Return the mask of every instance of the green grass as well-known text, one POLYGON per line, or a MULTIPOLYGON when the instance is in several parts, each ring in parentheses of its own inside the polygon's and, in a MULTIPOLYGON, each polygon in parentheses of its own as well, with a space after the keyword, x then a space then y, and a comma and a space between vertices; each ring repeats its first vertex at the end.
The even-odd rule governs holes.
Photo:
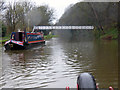
POLYGON ((44 35, 44 39, 50 39, 54 37, 59 37, 56 35, 51 35, 53 34, 49 35, 44 35))
POLYGON ((102 33, 102 31, 95 29, 93 30, 94 36, 95 34, 96 39, 110 39, 115 40, 113 39, 118 39, 118 32, 117 28, 114 27, 106 30, 104 30, 105 34, 102 33))
POLYGON ((4 43, 10 39, 5 39, 7 40, 0 40, 1 43, 4 43))
POLYGON ((110 28, 112 29, 105 30, 105 35, 101 35, 100 37, 101 39, 111 36, 109 37, 113 37, 110 39, 117 39, 118 37, 118 32, 117 28, 110 28))
POLYGON ((4 37, 1 37, 0 43, 4 43, 10 39, 10 35, 12 34, 9 34, 4 37))

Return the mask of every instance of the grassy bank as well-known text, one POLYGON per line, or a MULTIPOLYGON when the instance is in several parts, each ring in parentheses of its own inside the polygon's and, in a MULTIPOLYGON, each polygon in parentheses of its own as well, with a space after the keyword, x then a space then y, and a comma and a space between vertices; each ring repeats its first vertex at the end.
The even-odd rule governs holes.
POLYGON ((54 37, 59 37, 56 35, 49 34, 51 35, 44 35, 44 38, 45 40, 50 39, 54 37))
POLYGON ((8 35, 4 36, 6 37, 1 37, 0 42, 0 43, 4 43, 10 39, 10 34, 8 35))
POLYGON ((104 34, 98 30, 94 30, 95 37, 98 39, 100 39, 113 40, 118 39, 118 32, 117 28, 111 28, 103 31, 106 33, 104 34))
MULTIPOLYGON (((6 36, 2 38, 2 36, 0 42, 0 43, 4 43, 10 39, 10 35, 6 35, 6 36)), ((59 37, 56 35, 46 35, 45 34, 44 39, 50 39, 54 37, 59 37)))
POLYGON ((108 30, 105 30, 105 35, 100 36, 101 39, 112 39, 110 40, 118 39, 118 32, 117 28, 112 28, 108 30))

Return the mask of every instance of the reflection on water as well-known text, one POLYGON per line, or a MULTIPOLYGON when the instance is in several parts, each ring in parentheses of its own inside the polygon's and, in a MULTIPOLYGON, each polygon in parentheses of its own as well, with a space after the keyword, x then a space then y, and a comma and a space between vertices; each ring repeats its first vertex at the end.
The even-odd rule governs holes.
POLYGON ((2 75, 2 45, 0 43, 0 78, 2 75))
POLYGON ((114 86, 112 87, 117 88, 118 82, 118 61, 117 56, 118 58, 118 54, 117 49, 118 51, 117 41, 72 41, 74 42, 68 41, 64 42, 64 41, 59 40, 59 38, 53 38, 53 39, 46 41, 46 46, 39 46, 32 49, 27 50, 15 51, 6 51, 8 52, 3 51, 3 75, 0 79, 0 87, 2 88, 7 87, 12 88, 27 88, 44 87, 49 88, 47 87, 56 88, 65 88, 66 86, 75 87, 76 89, 76 80, 78 75, 83 72, 88 72, 92 73, 95 77, 96 78, 96 82, 98 83, 100 88, 107 88, 110 86, 114 86))

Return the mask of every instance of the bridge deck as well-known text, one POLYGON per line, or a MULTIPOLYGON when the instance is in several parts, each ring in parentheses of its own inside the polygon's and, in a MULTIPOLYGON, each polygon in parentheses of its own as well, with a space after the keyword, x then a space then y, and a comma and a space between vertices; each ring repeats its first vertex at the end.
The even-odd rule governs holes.
POLYGON ((33 30, 34 29, 38 29, 45 30, 52 29, 50 30, 55 29, 88 29, 86 30, 91 29, 91 30, 94 29, 94 26, 34 26, 33 30))

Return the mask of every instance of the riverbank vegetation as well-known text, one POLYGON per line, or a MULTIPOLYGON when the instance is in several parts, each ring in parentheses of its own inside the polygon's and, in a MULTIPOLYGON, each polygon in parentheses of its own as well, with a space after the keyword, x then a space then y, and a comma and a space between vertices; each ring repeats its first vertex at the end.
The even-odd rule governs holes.
POLYGON ((10 35, 12 34, 7 34, 6 36, 2 37, 1 38, 0 43, 4 43, 10 39, 10 35))
POLYGON ((44 38, 45 40, 50 39, 54 37, 58 37, 58 35, 54 35, 50 34, 49 35, 45 35, 44 38))
MULTIPOLYGON (((84 26, 93 26, 95 27, 93 31, 93 33, 96 39, 117 39, 118 35, 117 29, 118 27, 118 23, 117 25, 118 19, 118 3, 116 2, 78 2, 77 4, 71 5, 67 8, 66 9, 64 13, 55 25, 63 25, 84 26)), ((0 19, 0 24, 2 24, 2 34, 6 35, 10 33, 15 31, 22 30, 32 31, 33 26, 36 25, 54 25, 52 22, 55 19, 54 14, 54 9, 49 7, 48 5, 37 6, 32 2, 26 1, 22 1, 24 2, 14 2, 13 4, 11 3, 0 2, 0 11, 5 13, 1 13, 2 19, 0 19)), ((75 35, 75 33, 79 33, 78 32, 71 30, 72 35, 75 35)), ((49 36, 45 36, 45 38, 49 38, 53 36, 47 35, 49 36)), ((8 40, 6 39, 2 38, 4 39, 2 40, 8 40)), ((89 36, 88 34, 87 36, 89 36)))
MULTIPOLYGON (((7 35, 0 40, 0 43, 4 43, 10 39, 10 34, 7 35)), ((58 37, 58 35, 48 34, 50 35, 44 35, 44 39, 46 40, 50 39, 54 37, 58 37)))
POLYGON ((84 26, 93 26, 95 27, 93 31, 93 33, 96 39, 117 39, 118 35, 118 30, 117 32, 118 24, 117 26, 118 18, 118 3, 116 2, 80 2, 78 3, 74 4, 76 5, 71 5, 67 8, 65 12, 59 20, 57 24, 55 25, 67 25, 84 26))
POLYGON ((112 28, 107 29, 109 30, 105 30, 105 34, 104 34, 98 30, 94 29, 94 31, 93 32, 96 38, 97 39, 110 40, 114 40, 118 39, 118 29, 114 27, 112 28))
MULTIPOLYGON (((2 28, 0 28, 0 36, 1 38, 0 43, 3 43, 10 39, 10 36, 11 32, 17 32, 19 30, 23 31, 24 30, 29 31, 27 32, 31 32, 33 28, 33 26, 37 25, 41 26, 39 25, 50 25, 54 24, 51 22, 55 19, 54 14, 54 9, 48 6, 49 5, 44 5, 38 6, 33 2, 28 1, 16 2, 16 1, 12 3, 9 2, 9 3, 3 1, 1 2, 0 3, 0 12, 1 10, 0 16, 2 16, 2 18, 0 20, 0 26, 2 26, 2 28)), ((47 36, 44 37, 47 38, 55 37, 51 35, 47 35, 47 36)))
POLYGON ((105 30, 105 33, 107 33, 99 37, 102 39, 107 39, 111 40, 114 39, 112 40, 118 39, 118 32, 117 28, 112 28, 108 30, 105 30))
POLYGON ((16 1, 12 3, 9 2, 9 3, 2 1, 1 3, 0 1, 0 6, 1 14, 2 18, 0 20, 0 24, 5 26, 6 30, 1 29, 3 30, 2 33, 3 35, 3 33, 8 34, 12 32, 14 32, 20 30, 24 30, 26 29, 28 31, 32 31, 34 25, 50 25, 54 24, 51 22, 55 19, 54 14, 54 9, 48 6, 49 5, 45 5, 37 6, 34 2, 26 1, 18 2, 20 1, 16 2, 16 1))

